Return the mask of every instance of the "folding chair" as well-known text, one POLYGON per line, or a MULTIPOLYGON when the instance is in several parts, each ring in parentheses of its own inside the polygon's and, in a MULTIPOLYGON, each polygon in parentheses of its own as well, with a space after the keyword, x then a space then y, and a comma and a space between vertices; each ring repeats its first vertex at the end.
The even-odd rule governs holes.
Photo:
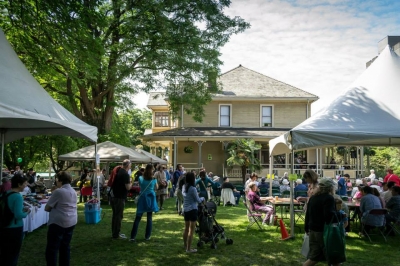
POLYGON ((400 235, 400 219, 398 219, 398 220, 392 223, 391 225, 391 229, 387 232, 386 236, 389 236, 392 232, 392 231, 396 234, 400 235))
POLYGON ((385 225, 385 216, 389 210, 385 209, 373 209, 368 212, 366 216, 362 218, 361 223, 361 233, 368 237, 368 238, 372 243, 371 236, 371 231, 369 232, 365 229, 366 225, 371 227, 370 231, 371 230, 377 229, 380 234, 382 235, 385 240, 385 242, 387 242, 386 237, 384 233, 385 225), (376 217, 381 217, 382 221, 380 222, 379 226, 372 226, 367 224, 369 220, 369 218, 373 218, 371 217, 378 218, 376 217))
POLYGON ((297 215, 297 218, 295 218, 295 224, 297 224, 299 220, 303 220, 301 221, 305 222, 305 207, 307 202, 307 198, 306 198, 302 197, 304 198, 299 198, 298 201, 301 204, 300 209, 294 209, 294 214, 297 215))
POLYGON ((285 198, 290 198, 290 191, 288 190, 282 192, 282 197, 285 198))
POLYGON ((263 231, 263 227, 261 226, 262 222, 262 214, 255 211, 252 205, 249 201, 245 199, 243 202, 243 203, 246 207, 247 211, 247 215, 249 223, 246 229, 247 230, 252 226, 255 224, 257 224, 258 228, 263 231))

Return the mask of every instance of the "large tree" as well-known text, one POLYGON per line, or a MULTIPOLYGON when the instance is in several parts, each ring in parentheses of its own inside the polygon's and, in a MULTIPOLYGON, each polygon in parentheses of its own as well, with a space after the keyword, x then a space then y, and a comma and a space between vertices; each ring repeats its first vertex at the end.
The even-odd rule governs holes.
POLYGON ((230 18, 222 12, 231 5, 229 0, 205 0, 199 1, 183 0, 14 0, 0 1, 0 24, 20 57, 43 86, 79 118, 99 128, 99 133, 104 134, 110 131, 115 108, 123 99, 140 90, 166 89, 166 95, 170 100, 172 114, 176 115, 183 104, 187 113, 192 114, 195 120, 200 121, 204 113, 203 107, 211 98, 211 94, 218 91, 216 80, 221 62, 219 49, 228 41, 230 36, 248 28, 249 24, 239 17, 230 18))

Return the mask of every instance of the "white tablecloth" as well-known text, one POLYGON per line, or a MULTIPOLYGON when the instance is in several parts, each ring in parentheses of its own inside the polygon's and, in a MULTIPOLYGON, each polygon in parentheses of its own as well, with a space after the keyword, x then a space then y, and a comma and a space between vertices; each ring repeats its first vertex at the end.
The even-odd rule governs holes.
POLYGON ((48 224, 47 223, 49 219, 49 212, 46 212, 45 209, 46 204, 42 204, 41 207, 36 210, 29 213, 27 217, 23 219, 23 231, 26 232, 31 232, 44 224, 48 224))

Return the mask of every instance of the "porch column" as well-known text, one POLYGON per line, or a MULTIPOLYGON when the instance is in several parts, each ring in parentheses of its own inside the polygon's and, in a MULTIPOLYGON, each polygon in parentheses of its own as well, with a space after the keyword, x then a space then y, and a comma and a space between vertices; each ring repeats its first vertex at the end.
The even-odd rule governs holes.
POLYGON ((173 163, 174 165, 173 164, 174 168, 173 166, 174 170, 177 164, 178 164, 177 161, 177 154, 178 144, 178 140, 177 142, 175 138, 174 137, 174 141, 173 144, 174 142, 173 155, 173 163))
POLYGON ((221 141, 223 145, 224 153, 223 171, 222 177, 228 176, 226 172, 225 172, 226 170, 226 166, 227 154, 227 150, 228 144, 231 142, 229 141, 221 141))
POLYGON ((198 167, 201 168, 202 166, 202 146, 204 142, 205 141, 197 141, 198 146, 199 146, 198 161, 198 167))
POLYGON ((289 164, 289 153, 285 153, 285 169, 288 169, 289 167, 288 168, 289 164))

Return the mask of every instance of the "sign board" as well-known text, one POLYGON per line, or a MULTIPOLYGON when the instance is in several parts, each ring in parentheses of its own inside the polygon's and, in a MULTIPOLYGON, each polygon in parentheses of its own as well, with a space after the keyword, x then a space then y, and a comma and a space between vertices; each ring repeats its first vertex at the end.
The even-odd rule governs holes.
POLYGON ((212 160, 212 155, 210 154, 208 154, 207 158, 209 159, 207 160, 212 160))

